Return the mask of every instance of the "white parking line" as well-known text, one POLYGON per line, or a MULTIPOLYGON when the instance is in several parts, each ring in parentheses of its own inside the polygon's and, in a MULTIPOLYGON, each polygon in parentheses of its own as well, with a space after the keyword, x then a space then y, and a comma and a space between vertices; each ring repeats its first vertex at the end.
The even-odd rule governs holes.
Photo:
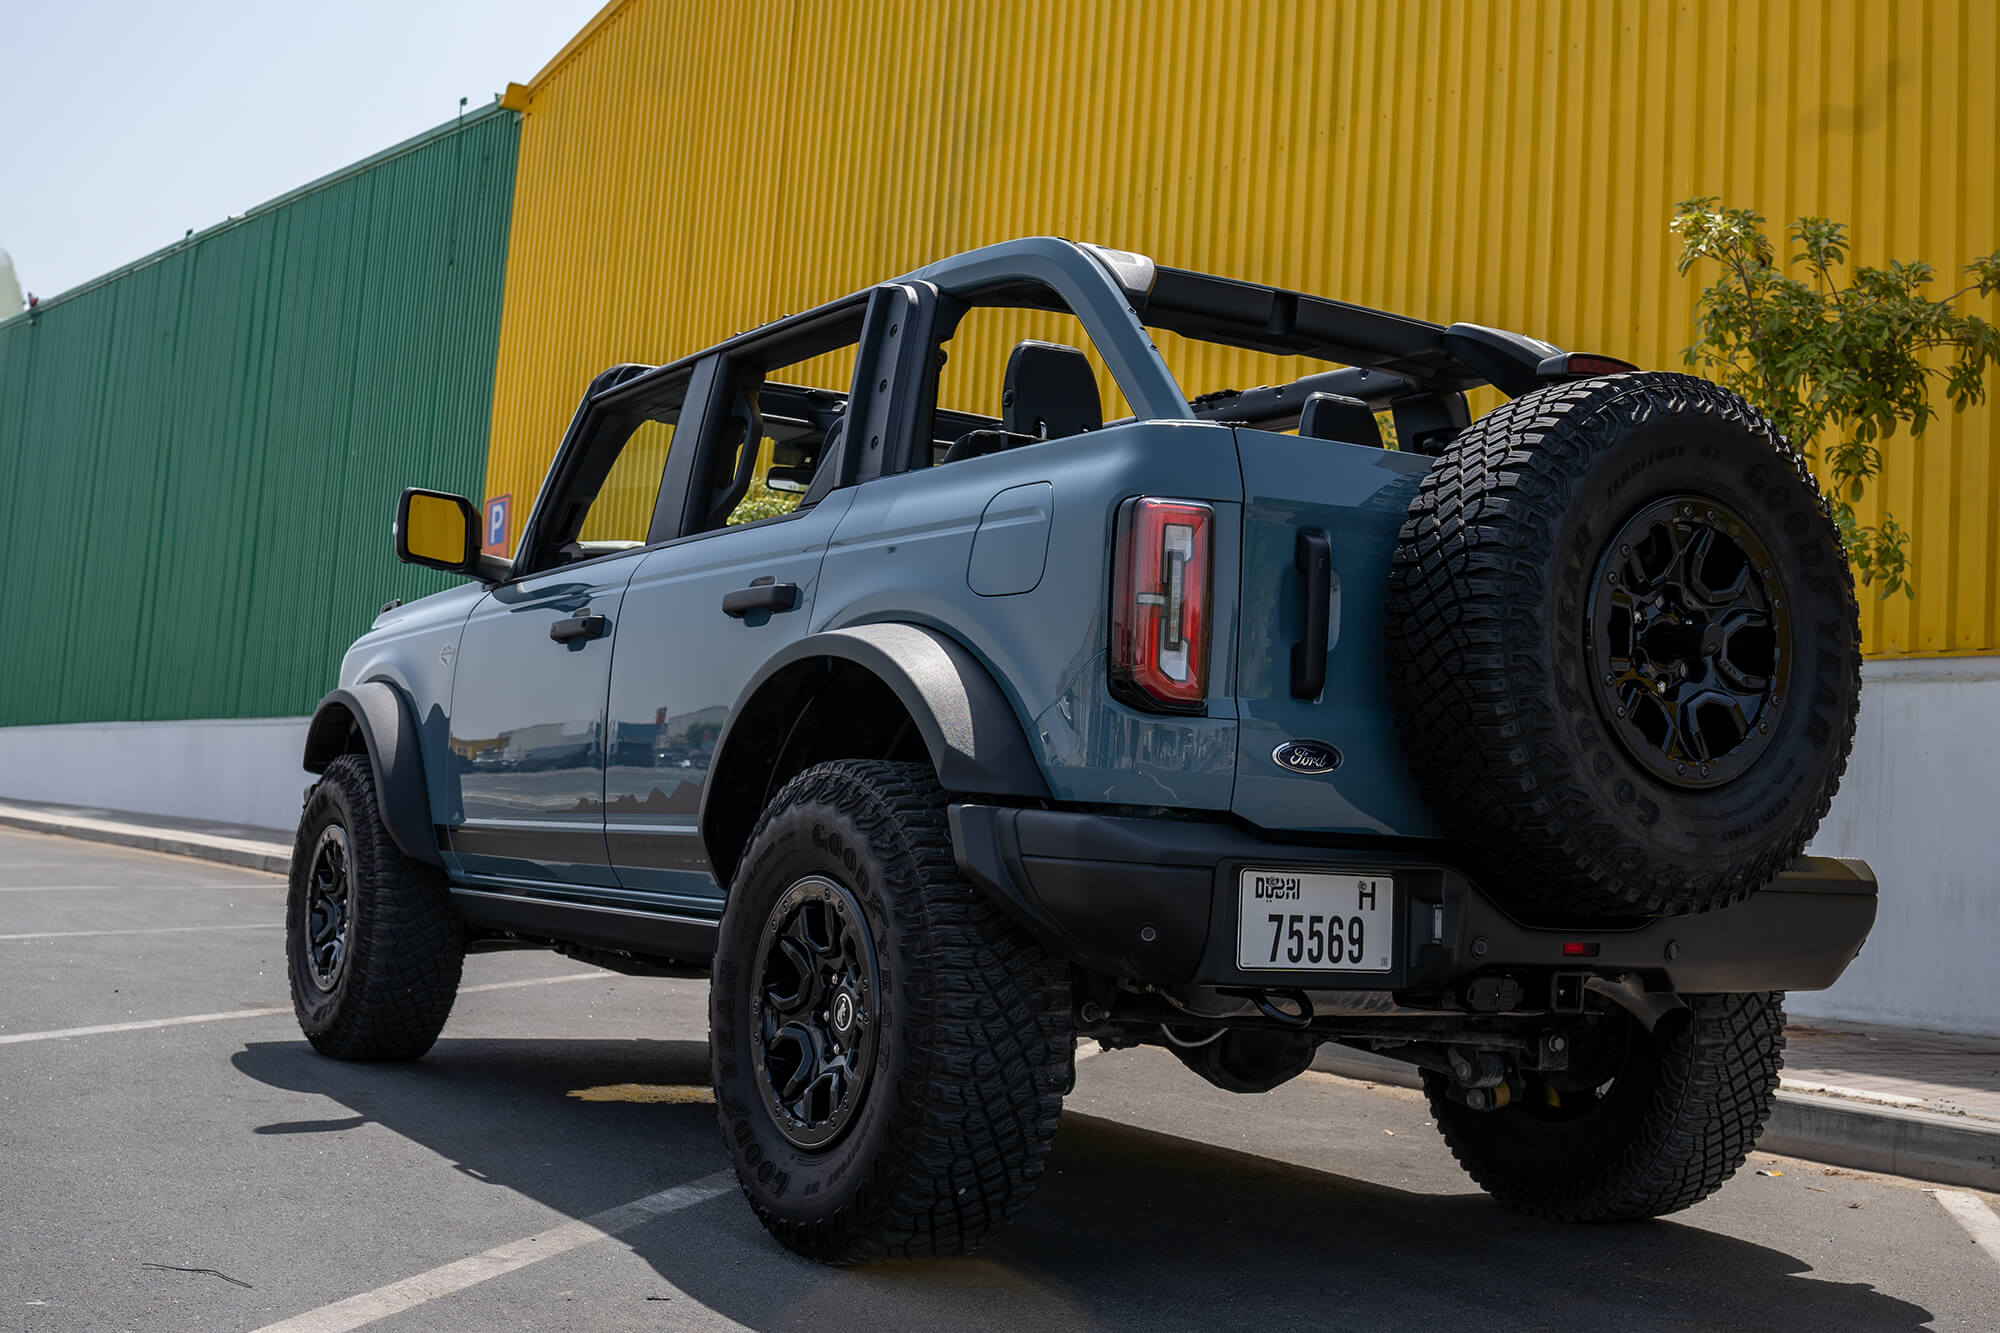
MULTIPOLYGON (((22 1033, 0 1034, 0 1045, 4 1045, 231 1020, 245 1019, 292 1013, 290 1006, 249 1009, 22 1033)), ((617 974, 599 971, 460 987, 459 995, 612 977, 617 974)))
POLYGON ((255 1333, 342 1333, 408 1310, 542 1260, 627 1231, 656 1218, 691 1207, 727 1192, 735 1184, 733 1173, 725 1170, 556 1227, 263 1327, 255 1333))
POLYGON ((272 930, 283 929, 283 922, 266 923, 242 923, 221 925, 64 931, 0 934, 0 941, 11 941, 109 936, 145 935, 167 933, 204 933, 217 931, 272 930))
POLYGON ((289 1007, 266 1007, 159 1019, 84 1026, 72 1028, 0 1035, 0 1045, 5 1045, 220 1021, 254 1018, 292 1012, 289 1007))
POLYGON ((0 893, 110 892, 129 891, 146 893, 259 889, 269 889, 282 892, 285 886, 282 882, 266 879, 217 884, 203 883, 192 884, 170 883, 151 884, 139 883, 101 884, 13 885, 0 885, 0 893))
POLYGON ((2000 1220, 1988 1206, 1972 1194, 1941 1189, 1929 1191, 1988 1257, 2000 1264, 2000 1220))

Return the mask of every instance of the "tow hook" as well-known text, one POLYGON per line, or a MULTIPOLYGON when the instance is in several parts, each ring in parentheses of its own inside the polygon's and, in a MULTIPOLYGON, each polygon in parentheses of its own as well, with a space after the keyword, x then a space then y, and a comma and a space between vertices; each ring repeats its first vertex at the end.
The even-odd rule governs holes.
POLYGON ((1678 996, 1668 992, 1649 992, 1637 977, 1631 974, 1623 974, 1615 978, 1591 976, 1584 983, 1584 989, 1605 996, 1629 1012, 1651 1033, 1658 1031, 1662 1022, 1670 1020, 1669 1029, 1688 1019, 1687 1006, 1678 996))
POLYGON ((1285 1027, 1299 1029, 1309 1027, 1314 1019, 1313 1007, 1304 990, 1260 991, 1252 994, 1253 1003, 1264 1016, 1285 1027), (1295 1007, 1295 1011, 1288 1011, 1275 1001, 1274 996, 1290 1000, 1295 1007))
POLYGON ((1219 987, 1216 992, 1222 995, 1250 1002, 1263 1017, 1282 1027, 1290 1029, 1304 1029, 1310 1027, 1316 1015, 1311 1002, 1304 990, 1295 988, 1247 988, 1219 987), (1287 1009, 1279 1000, 1289 1001, 1293 1008, 1287 1009))

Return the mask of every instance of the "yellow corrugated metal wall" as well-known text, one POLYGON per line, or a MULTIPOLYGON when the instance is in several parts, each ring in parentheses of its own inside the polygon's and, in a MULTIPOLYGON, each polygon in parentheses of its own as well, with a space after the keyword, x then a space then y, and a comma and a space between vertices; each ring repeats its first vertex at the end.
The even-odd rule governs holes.
MULTIPOLYGON (((1465 319, 1538 333, 1565 345, 1679 369, 1697 282, 1675 275, 1667 221, 1676 200, 1711 193, 1783 221, 1809 211, 1850 222, 1857 263, 1923 257, 1949 278, 1968 257, 2000 246, 2000 112, 1991 65, 2000 47, 2000 5, 1987 0, 1249 0, 1204 4, 1165 0, 739 0, 629 0, 611 5, 510 104, 525 109, 487 477, 488 494, 533 495, 583 384, 607 363, 666 359, 957 250, 1017 235, 1050 232, 1145 251, 1163 262, 1281 284, 1442 321, 1465 319)), ((2000 478, 1992 458, 1995 412, 1982 407, 1890 444, 1879 496, 1913 534, 1917 600, 1863 601, 1869 649, 1887 655, 2000 651, 2000 478)), ((1190 390, 1259 378, 1268 364, 1183 345, 1166 352, 1190 390)))

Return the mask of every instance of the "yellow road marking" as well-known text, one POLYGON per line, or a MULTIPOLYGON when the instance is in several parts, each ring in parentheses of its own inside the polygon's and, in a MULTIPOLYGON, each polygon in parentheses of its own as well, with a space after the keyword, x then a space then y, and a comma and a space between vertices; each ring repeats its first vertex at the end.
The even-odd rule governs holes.
POLYGON ((565 1097, 591 1102, 614 1102, 668 1104, 714 1103, 714 1096, 711 1087, 694 1085, 653 1085, 624 1083, 599 1086, 569 1091, 565 1097))

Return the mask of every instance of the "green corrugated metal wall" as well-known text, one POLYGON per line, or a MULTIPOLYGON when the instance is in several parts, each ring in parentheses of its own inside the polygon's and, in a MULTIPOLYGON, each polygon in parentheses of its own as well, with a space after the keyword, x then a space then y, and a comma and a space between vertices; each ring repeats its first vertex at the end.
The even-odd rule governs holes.
POLYGON ((0 326, 0 614, 8 650, 0 656, 0 724, 294 715, 308 712, 334 678, 342 652, 388 598, 421 596, 454 580, 395 562, 389 537, 395 497, 409 483, 477 495, 483 478, 518 133, 517 117, 496 107, 394 148, 0 326))

